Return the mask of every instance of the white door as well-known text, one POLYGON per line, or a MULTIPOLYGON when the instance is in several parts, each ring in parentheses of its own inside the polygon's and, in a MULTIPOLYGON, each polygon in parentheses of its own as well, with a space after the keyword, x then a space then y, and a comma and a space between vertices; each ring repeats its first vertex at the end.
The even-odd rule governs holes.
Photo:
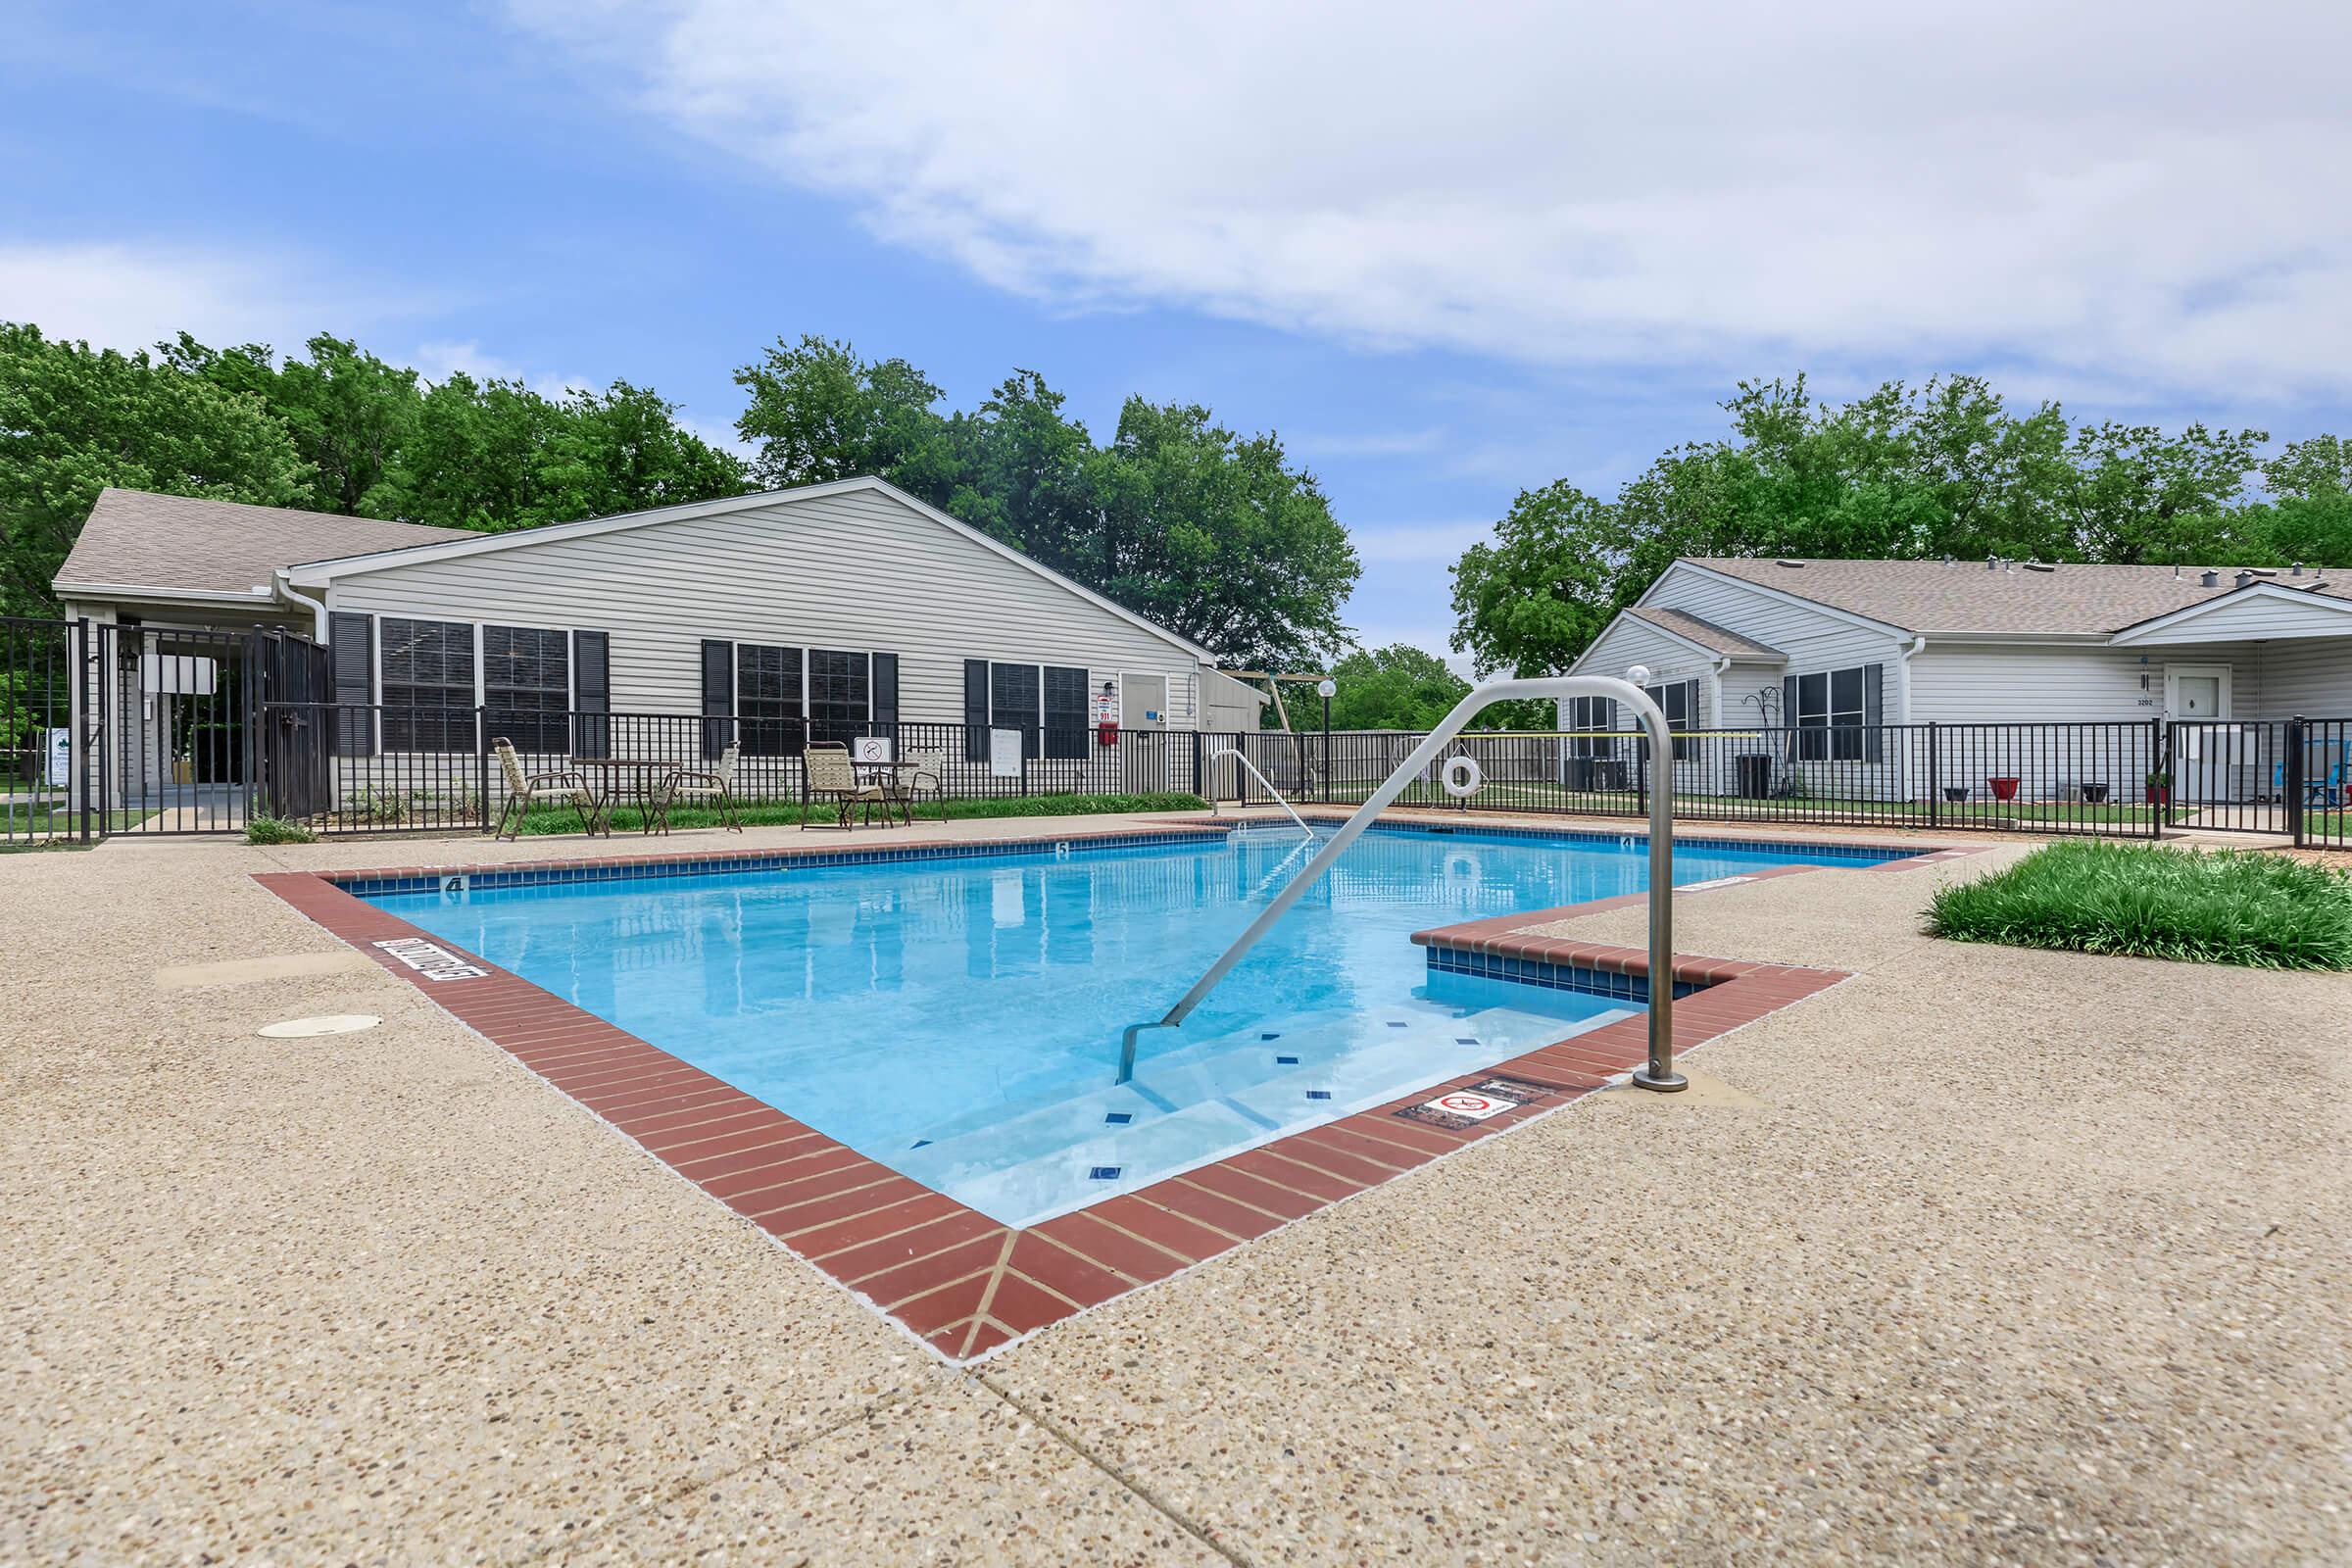
POLYGON ((2166 672, 2167 717, 2175 721, 2173 767, 2175 800, 2186 802, 2219 802, 2235 798, 2241 741, 2230 718, 2230 669, 2225 665, 2171 665, 2166 672))

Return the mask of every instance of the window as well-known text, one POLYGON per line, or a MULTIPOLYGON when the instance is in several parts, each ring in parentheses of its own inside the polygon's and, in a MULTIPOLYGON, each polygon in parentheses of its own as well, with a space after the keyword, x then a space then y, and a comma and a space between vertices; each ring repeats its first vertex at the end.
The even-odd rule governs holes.
POLYGON ((487 625, 480 632, 485 716, 490 736, 509 738, 519 753, 564 756, 569 752, 569 668, 565 633, 552 630, 487 625))
POLYGON ((737 679, 735 708, 742 726, 741 742, 744 755, 759 757, 797 756, 805 745, 803 650, 797 647, 741 644, 736 647, 737 679))
POLYGON ((1796 738, 1796 758, 1805 760, 1842 760, 1877 762, 1883 760, 1882 699, 1883 666, 1875 664, 1788 677, 1786 698, 1796 738))
POLYGON ((966 660, 964 691, 965 757, 973 761, 989 759, 989 729, 1016 729, 1022 734, 1022 759, 1085 760, 1089 754, 1088 673, 1084 668, 966 660))
POLYGON ((1564 727, 1573 732, 1585 732, 1570 741, 1568 756, 1580 758, 1594 758, 1614 755, 1615 740, 1588 732, 1615 730, 1614 701, 1600 697, 1577 697, 1566 700, 1563 706, 1564 727))
POLYGON ((1082 668, 1048 666, 1043 670, 1044 754, 1047 759, 1084 761, 1088 755, 1088 673, 1082 668))
POLYGON ((870 662, 867 654, 815 649, 808 653, 808 714, 814 741, 844 743, 865 732, 870 713, 870 662))
MULTIPOLYGON (((1658 705, 1666 717, 1670 731, 1682 731, 1693 727, 1699 710, 1698 682, 1693 679, 1643 688, 1645 693, 1658 705)), ((1675 761, 1687 760, 1692 755, 1693 743, 1678 736, 1672 743, 1672 754, 1675 761)))
POLYGON ((990 667, 990 726, 994 728, 1018 728, 1022 733, 1022 759, 1029 760, 1039 756, 1040 667, 1032 664, 992 663, 990 667))
POLYGON ((472 752, 475 748, 474 633, 469 623, 383 617, 380 621, 383 747, 388 752, 472 752))

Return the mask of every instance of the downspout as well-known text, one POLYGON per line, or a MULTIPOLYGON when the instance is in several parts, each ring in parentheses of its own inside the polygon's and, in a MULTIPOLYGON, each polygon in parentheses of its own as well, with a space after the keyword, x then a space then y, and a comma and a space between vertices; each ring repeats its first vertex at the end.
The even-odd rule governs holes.
POLYGON ((329 641, 328 612, 323 595, 318 599, 299 593, 291 584, 289 568, 281 566, 275 570, 272 580, 272 597, 289 608, 306 609, 311 612, 314 624, 314 641, 323 645, 329 641))
MULTIPOLYGON (((1911 662, 1928 644, 1927 636, 1915 634, 1909 646, 1901 651, 1898 656, 1899 722, 1907 728, 1911 723, 1913 714, 1911 662)), ((1906 773, 1916 765, 1915 749, 1907 744, 1903 750, 1906 773)), ((1909 793, 1915 793, 1916 780, 1905 777, 1899 787, 1909 793)), ((1935 776, 1935 764, 1931 759, 1930 769, 1931 782, 1935 776)), ((1937 744, 1932 731, 1929 743, 1932 747, 1937 744)))

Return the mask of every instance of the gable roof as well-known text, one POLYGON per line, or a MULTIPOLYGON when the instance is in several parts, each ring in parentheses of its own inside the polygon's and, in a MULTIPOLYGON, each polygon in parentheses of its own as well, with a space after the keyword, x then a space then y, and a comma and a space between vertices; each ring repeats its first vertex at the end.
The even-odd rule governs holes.
POLYGON ((314 557, 288 565, 282 573, 290 584, 306 587, 323 586, 339 575, 380 570, 426 561, 446 561, 651 526, 673 521, 715 516, 765 507, 861 492, 882 494, 924 519, 962 536, 1123 620, 1181 649, 1201 662, 1214 663, 1207 649, 1119 605, 878 477, 862 476, 829 482, 682 504, 640 512, 496 533, 435 531, 445 537, 406 547, 381 548, 335 557, 314 557))
POLYGON ((282 566, 329 556, 409 547, 473 536, 466 531, 353 516, 108 488, 101 492, 52 585, 62 598, 122 590, 167 598, 174 592, 269 598, 274 573, 282 566))
MULTIPOLYGON (((2009 564, 1989 570, 1984 562, 1893 561, 1808 559, 1795 565, 1748 558, 1681 558, 1682 563, 1916 633, 2010 633, 2022 635, 2102 635, 2171 612, 2213 602, 2235 587, 2236 567, 2216 567, 2217 587, 2203 587, 2198 566, 2060 564, 2046 571, 2009 564)), ((2352 572, 2293 577, 2281 568, 2253 581, 2328 598, 2352 600, 2352 572)))
POLYGON ((1636 604, 1627 611, 1629 614, 1714 653, 1733 657, 1782 661, 1787 656, 1781 651, 1682 611, 1636 604))

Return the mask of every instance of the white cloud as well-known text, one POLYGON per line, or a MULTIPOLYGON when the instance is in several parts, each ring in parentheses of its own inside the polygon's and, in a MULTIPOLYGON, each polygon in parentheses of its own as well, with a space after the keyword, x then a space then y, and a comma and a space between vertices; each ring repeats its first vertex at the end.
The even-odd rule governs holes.
POLYGON ((949 258, 997 285, 1064 305, 1163 303, 1371 343, 1445 346, 1554 365, 1678 361, 1709 367, 1895 357, 1914 363, 1992 356, 2022 367, 2271 394, 2352 381, 2351 117, 2342 113, 2337 66, 2352 40, 2352 7, 2301 0, 2216 14, 2184 0, 1910 7, 1848 3, 1790 11, 1724 0, 1642 8, 1193 5, 775 5, 766 0, 676 0, 657 7, 514 0, 522 18, 618 72, 650 110, 799 183, 847 195, 884 236, 949 258))
POLYGON ((126 351, 153 346, 184 329, 214 347, 261 341, 285 351, 327 324, 342 332, 351 313, 330 303, 317 279, 301 265, 247 252, 167 244, 67 243, 0 244, 0 318, 32 322, 52 339, 79 340, 126 351))
POLYGON ((1475 519, 1356 526, 1349 532, 1360 559, 1367 563, 1441 563, 1449 566, 1470 546, 1492 538, 1494 519, 1475 519))
POLYGON ((412 365, 427 381, 442 382, 454 373, 464 373, 477 381, 498 380, 518 382, 545 398, 561 402, 574 389, 601 390, 605 383, 587 376, 532 372, 519 366, 483 351, 477 340, 426 342, 418 345, 412 357, 412 365))

